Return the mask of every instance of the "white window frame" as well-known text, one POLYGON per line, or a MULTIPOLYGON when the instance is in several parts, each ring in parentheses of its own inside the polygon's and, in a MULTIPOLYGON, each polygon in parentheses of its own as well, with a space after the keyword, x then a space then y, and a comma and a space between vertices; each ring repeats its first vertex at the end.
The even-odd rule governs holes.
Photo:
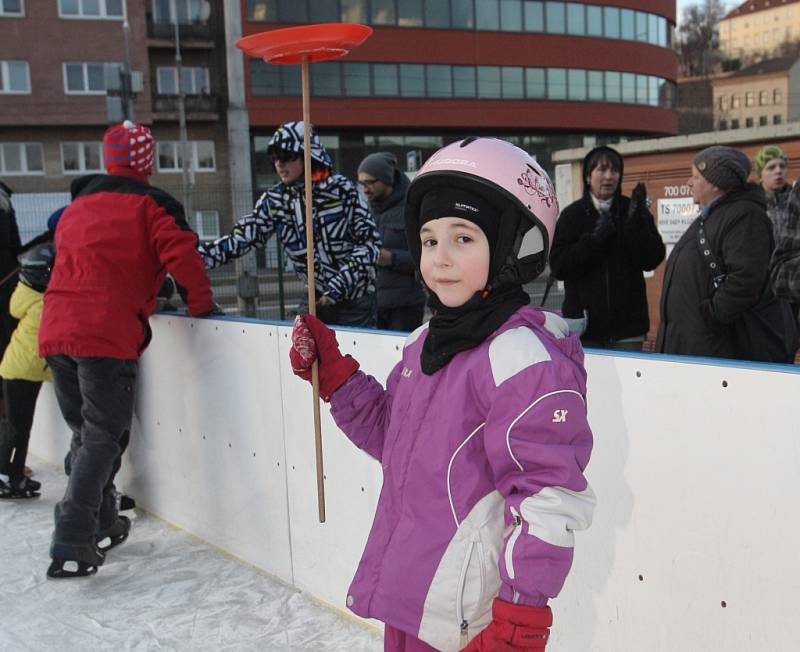
POLYGON ((200 240, 204 242, 213 241, 220 237, 219 211, 211 209, 207 210, 195 210, 193 214, 191 227, 195 232, 200 240), (203 225, 202 217, 204 213, 213 216, 216 222, 216 227, 213 233, 205 233, 202 227, 203 225))
POLYGON ((105 65, 120 65, 112 62, 82 61, 68 61, 62 63, 62 74, 64 91, 65 95, 106 95, 105 80, 105 65), (82 66, 83 78, 84 86, 85 90, 69 90, 68 84, 67 66, 73 66, 78 65, 82 66), (88 90, 89 81, 88 70, 88 65, 98 65, 103 67, 103 72, 104 86, 102 90, 88 90))
POLYGON ((27 90, 10 90, 0 86, 0 94, 9 95, 26 95, 31 94, 30 65, 26 60, 0 60, 0 80, 9 80, 9 64, 14 63, 24 63, 25 65, 27 90))
POLYGON ((32 142, 0 142, 0 173, 4 176, 43 176, 45 173, 45 168, 44 149, 42 143, 32 142), (20 159, 22 166, 22 171, 10 171, 6 169, 4 150, 8 145, 17 145, 20 149, 20 159), (42 164, 42 170, 30 170, 28 165, 27 156, 27 147, 39 147, 42 164))
MULTIPOLYGON (((189 149, 190 163, 189 169, 196 173, 207 173, 216 172, 216 152, 215 145, 213 140, 199 140, 195 141, 188 141, 187 144, 189 149), (214 163, 213 168, 198 168, 198 145, 211 143, 213 151, 214 163)), ((156 160, 158 173, 166 174, 181 173, 183 168, 177 165, 180 163, 179 156, 180 141, 165 141, 159 140, 157 143, 156 160), (162 168, 160 164, 160 156, 161 148, 171 147, 172 151, 172 156, 176 164, 175 168, 162 168)))
POLYGON ((78 0, 79 4, 79 14, 68 14, 62 13, 62 0, 58 0, 58 12, 59 18, 70 20, 112 20, 121 21, 125 19, 126 9, 126 2, 123 0, 122 5, 122 14, 118 16, 116 15, 108 15, 106 0, 99 0, 100 10, 100 15, 83 15, 83 0, 78 0))
POLYGON ((4 4, 4 0, 0 0, 0 17, 25 17, 25 0, 20 0, 20 12, 14 12, 6 11, 4 4))
POLYGON ((60 153, 62 174, 67 175, 78 175, 96 172, 104 172, 103 161, 103 151, 102 142, 98 141, 65 141, 60 143, 60 153), (69 170, 65 169, 64 150, 64 145, 73 145, 78 146, 79 169, 75 170, 69 170), (86 168, 85 152, 84 148, 88 145, 96 145, 99 150, 99 156, 100 168, 86 168))
MULTIPOLYGON (((180 94, 180 87, 178 81, 177 67, 173 66, 159 66, 156 70, 157 93, 161 95, 175 95, 180 94), (170 71, 176 91, 175 93, 167 93, 162 90, 161 85, 161 75, 162 71, 170 71)), ((201 70, 204 72, 204 81, 206 92, 196 92, 196 89, 186 90, 186 95, 205 95, 210 94, 210 77, 209 68, 205 66, 182 66, 183 70, 190 70, 194 71, 201 70)), ((195 84, 197 77, 192 73, 192 84, 195 84)))

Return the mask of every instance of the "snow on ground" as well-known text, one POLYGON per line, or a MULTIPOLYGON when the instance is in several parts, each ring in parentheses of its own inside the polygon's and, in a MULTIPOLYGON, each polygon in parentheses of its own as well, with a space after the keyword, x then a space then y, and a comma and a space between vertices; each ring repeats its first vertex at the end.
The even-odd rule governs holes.
POLYGON ((92 578, 59 581, 46 579, 54 506, 63 494, 65 482, 64 472, 33 457, 29 462, 43 486, 42 497, 30 500, 0 501, 0 650, 70 651, 119 650, 141 651, 154 650, 302 652, 308 651, 375 652, 382 650, 381 633, 314 601, 311 597, 276 580, 138 509, 128 541, 107 554, 105 563, 92 578))

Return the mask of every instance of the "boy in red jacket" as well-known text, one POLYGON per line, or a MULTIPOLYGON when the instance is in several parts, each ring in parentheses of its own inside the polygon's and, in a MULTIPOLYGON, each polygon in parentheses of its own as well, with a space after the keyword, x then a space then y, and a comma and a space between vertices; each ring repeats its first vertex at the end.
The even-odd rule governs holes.
POLYGON ((51 367, 55 392, 62 413, 73 434, 70 456, 71 470, 65 495, 55 508, 55 527, 50 554, 53 560, 46 574, 53 579, 92 575, 104 561, 104 553, 127 538, 131 522, 117 513, 113 480, 128 441, 134 406, 138 359, 150 340, 148 319, 155 309, 157 293, 168 271, 186 291, 186 304, 192 316, 205 316, 215 312, 210 283, 196 248, 197 238, 187 225, 181 204, 165 192, 148 184, 153 169, 154 143, 149 128, 126 121, 107 130, 103 142, 106 174, 87 175, 72 183, 73 200, 61 216, 55 238, 57 257, 45 298, 39 338, 39 351, 51 367))

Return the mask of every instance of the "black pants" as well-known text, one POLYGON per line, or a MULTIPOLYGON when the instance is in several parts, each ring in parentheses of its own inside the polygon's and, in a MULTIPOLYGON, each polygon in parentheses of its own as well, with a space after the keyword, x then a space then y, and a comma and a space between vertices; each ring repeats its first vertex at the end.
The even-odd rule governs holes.
POLYGON ((31 429, 33 421, 36 403, 42 382, 17 379, 3 379, 3 394, 6 416, 0 424, 0 472, 13 478, 22 478, 28 450, 31 429))
POLYGON ((411 332, 421 325, 423 320, 425 304, 424 302, 416 305, 379 309, 378 313, 377 328, 385 330, 411 332))
POLYGON ((52 371, 55 392, 62 415, 73 433, 69 458, 69 477, 64 497, 56 506, 53 542, 59 544, 84 544, 92 541, 98 530, 108 528, 117 518, 114 478, 120 467, 121 457, 127 444, 133 415, 138 364, 135 360, 125 360, 57 355, 46 358, 52 371))
MULTIPOLYGON (((375 328, 377 324, 377 304, 375 292, 355 299, 341 301, 329 306, 316 305, 316 316, 324 323, 330 325, 341 325, 365 328, 375 328)), ((297 307, 298 314, 304 314, 308 312, 307 298, 304 298, 297 307)))

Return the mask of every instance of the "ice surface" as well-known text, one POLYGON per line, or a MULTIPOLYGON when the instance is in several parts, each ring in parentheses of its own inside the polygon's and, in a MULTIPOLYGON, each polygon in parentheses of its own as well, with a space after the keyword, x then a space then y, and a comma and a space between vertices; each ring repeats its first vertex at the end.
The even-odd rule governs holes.
POLYGON ((93 578, 59 581, 46 579, 54 505, 62 497, 66 481, 62 471, 33 457, 29 462, 43 486, 41 498, 0 502, 0 650, 70 651, 117 650, 219 650, 376 652, 382 649, 381 633, 322 605, 311 598, 150 515, 137 510, 129 540, 109 553, 105 563, 93 578))

